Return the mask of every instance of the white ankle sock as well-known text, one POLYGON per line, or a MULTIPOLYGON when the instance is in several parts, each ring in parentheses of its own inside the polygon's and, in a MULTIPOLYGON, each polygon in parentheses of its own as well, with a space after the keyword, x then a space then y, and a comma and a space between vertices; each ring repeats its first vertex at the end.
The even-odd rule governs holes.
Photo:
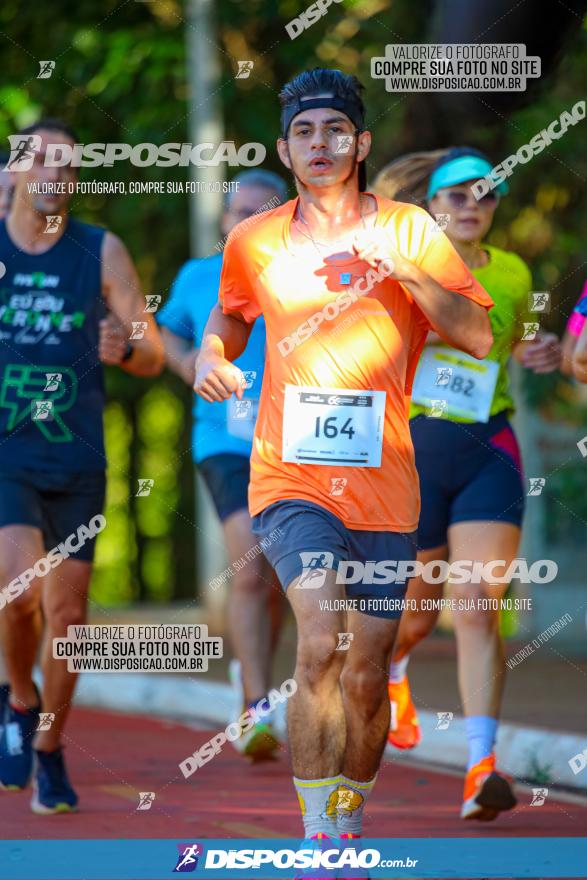
POLYGON ((306 780, 293 778, 294 783, 300 804, 306 839, 316 834, 322 833, 334 838, 338 836, 337 827, 337 813, 338 789, 344 777, 340 776, 329 778, 306 780))
POLYGON ((497 719, 489 716, 470 716, 465 718, 466 734, 468 744, 469 756, 467 769, 470 769, 485 757, 489 756, 493 751, 496 738, 498 722, 497 719))
POLYGON ((396 662, 391 661, 389 669, 389 681, 393 683, 400 683, 406 675, 407 667, 411 656, 407 653, 402 659, 396 662))

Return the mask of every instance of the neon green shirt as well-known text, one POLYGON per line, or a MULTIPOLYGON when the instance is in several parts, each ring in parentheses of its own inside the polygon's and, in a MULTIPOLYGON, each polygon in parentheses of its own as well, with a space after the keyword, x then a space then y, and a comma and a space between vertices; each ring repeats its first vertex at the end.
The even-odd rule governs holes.
MULTIPOLYGON (((509 380, 507 365, 512 348, 521 338, 524 332, 523 323, 539 321, 539 316, 529 311, 529 293, 532 288, 532 280, 529 268, 518 255, 484 244, 483 248, 489 255, 489 261, 485 266, 471 270, 476 279, 481 283, 494 302, 494 306, 489 312, 494 341, 486 360, 499 362, 500 368, 490 410, 490 416, 506 411, 513 412, 515 408, 509 389, 509 380)), ((412 404, 410 410, 410 418, 426 412, 426 406, 412 404)), ((454 416, 442 415, 441 418, 449 418, 453 421, 472 423, 471 419, 454 416)))

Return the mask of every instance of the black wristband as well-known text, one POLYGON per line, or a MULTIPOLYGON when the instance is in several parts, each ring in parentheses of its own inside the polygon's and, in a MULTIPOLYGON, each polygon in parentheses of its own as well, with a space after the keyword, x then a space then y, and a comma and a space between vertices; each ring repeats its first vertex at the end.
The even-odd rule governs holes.
POLYGON ((126 349, 124 354, 121 359, 121 362, 125 362, 129 360, 133 353, 134 349, 132 345, 127 341, 126 345, 126 349))

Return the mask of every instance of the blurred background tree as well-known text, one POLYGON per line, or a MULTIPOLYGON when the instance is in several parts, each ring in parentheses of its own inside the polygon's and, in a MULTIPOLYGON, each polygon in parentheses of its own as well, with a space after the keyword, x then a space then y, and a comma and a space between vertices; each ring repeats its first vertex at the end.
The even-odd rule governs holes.
MULTIPOLYGON (((268 150, 266 167, 281 171, 273 145, 279 133, 278 90, 299 70, 316 66, 336 66, 361 78, 375 145, 368 164, 370 179, 383 164, 407 151, 464 143, 486 150, 497 164, 580 99, 587 75, 584 3, 576 0, 538 12, 529 3, 501 11, 501 0, 480 5, 458 0, 435 5, 427 0, 347 0, 329 7, 326 15, 292 42, 283 27, 308 5, 304 0, 216 0, 216 22, 222 69, 218 90, 223 106, 227 140, 264 142, 268 150), (385 44, 435 41, 521 42, 543 58, 543 77, 524 94, 436 96, 386 93, 382 81, 370 78, 370 57, 384 54, 385 44), (249 79, 234 79, 238 60, 255 61, 249 79)), ((3 84, 0 88, 0 139, 44 114, 62 116, 76 129, 79 142, 182 142, 187 140, 186 7, 177 0, 120 3, 116 0, 56 0, 44 7, 5 0, 0 11, 3 51, 3 84), (56 60, 51 79, 37 79, 40 60, 56 60)), ((92 595, 97 602, 116 605, 138 600, 161 602, 195 595, 193 483, 190 443, 191 392, 169 371, 155 382, 134 379, 113 368, 107 374, 109 401, 105 419, 109 468, 107 516, 112 527, 100 536, 92 595), (156 481, 148 502, 136 495, 137 479, 147 477, 156 481)), ((529 163, 517 167, 490 238, 494 244, 517 251, 531 264, 536 290, 551 290, 554 302, 546 325, 560 332, 584 282, 586 227, 583 193, 587 169, 584 126, 581 122, 529 163)), ((145 292, 167 295, 177 270, 188 257, 188 196, 168 193, 164 196, 86 196, 74 198, 71 209, 82 219, 107 226, 124 240, 135 259, 145 292)), ((530 400, 552 418, 585 421, 585 409, 566 381, 557 376, 528 381, 530 400)), ((126 161, 111 169, 82 169, 81 180, 187 180, 187 169, 136 168, 126 161)), ((569 486, 569 498, 579 511, 586 498, 569 486)))

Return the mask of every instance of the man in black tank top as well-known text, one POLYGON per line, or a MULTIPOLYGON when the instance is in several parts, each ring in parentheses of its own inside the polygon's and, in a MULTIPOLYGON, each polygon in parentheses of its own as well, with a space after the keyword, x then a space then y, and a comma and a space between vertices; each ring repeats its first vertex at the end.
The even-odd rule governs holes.
POLYGON ((163 349, 155 323, 147 312, 136 270, 123 242, 107 230, 70 218, 68 208, 77 174, 72 166, 52 167, 45 162, 48 145, 77 143, 73 132, 59 120, 43 120, 22 132, 7 164, 15 187, 9 215, 0 222, 0 635, 10 686, 0 722, 0 789, 22 790, 34 776, 33 811, 41 814, 75 810, 78 799, 66 775, 60 738, 73 695, 76 675, 67 671, 67 662, 52 656, 53 638, 67 636, 67 626, 85 622, 95 537, 107 525, 102 514, 106 468, 102 421, 104 402, 103 363, 114 364, 137 376, 156 376, 163 366, 163 349), (39 694, 31 678, 42 634, 41 606, 47 630, 42 654, 43 692, 39 694), (109 332, 108 308, 125 329, 125 336, 109 332), (141 322, 139 334, 132 322, 141 322))
MULTIPOLYGON (((10 152, 0 152, 0 220, 5 218, 9 210, 12 197, 12 181, 10 172, 4 170, 10 158, 10 152)), ((3 724, 4 708, 8 698, 10 687, 2 653, 0 650, 0 735, 1 735, 3 724)))

